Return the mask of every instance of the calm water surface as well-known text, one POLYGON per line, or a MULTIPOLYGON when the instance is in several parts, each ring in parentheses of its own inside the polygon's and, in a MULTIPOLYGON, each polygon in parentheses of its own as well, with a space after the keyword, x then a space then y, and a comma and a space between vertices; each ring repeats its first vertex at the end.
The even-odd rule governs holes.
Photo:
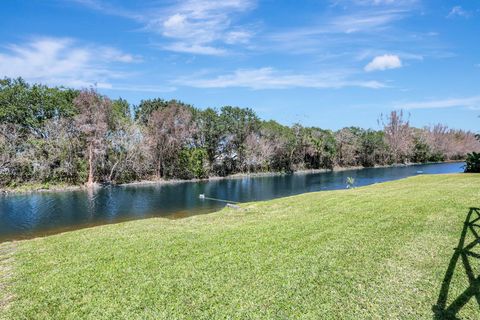
POLYGON ((345 189, 347 177, 355 177, 356 187, 423 174, 455 173, 462 172, 464 163, 444 163, 399 167, 362 169, 334 172, 225 179, 201 182, 187 182, 159 185, 126 186, 101 188, 92 192, 80 191, 40 193, 0 196, 0 242, 11 239, 27 238, 90 226, 128 220, 162 216, 166 217, 177 218, 216 211, 223 207, 225 202, 198 199, 201 193, 209 197, 241 202, 264 200, 308 192, 324 190, 345 189))

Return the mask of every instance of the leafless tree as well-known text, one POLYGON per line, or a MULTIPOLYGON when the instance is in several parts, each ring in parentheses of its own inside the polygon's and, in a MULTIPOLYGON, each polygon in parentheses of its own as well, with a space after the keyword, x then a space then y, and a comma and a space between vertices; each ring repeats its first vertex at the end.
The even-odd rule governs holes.
POLYGON ((147 140, 151 151, 153 160, 155 164, 155 173, 158 178, 171 175, 174 168, 168 165, 175 161, 182 147, 189 143, 195 128, 192 122, 192 114, 187 107, 174 103, 170 103, 165 107, 154 111, 150 116, 147 124, 148 136, 147 140))
POLYGON ((149 153, 148 146, 144 143, 145 135, 135 123, 123 124, 121 129, 117 129, 110 134, 107 139, 109 148, 107 163, 107 167, 109 168, 107 180, 111 182, 119 180, 124 181, 135 180, 145 174, 145 169, 149 160, 147 157, 149 153))
POLYGON ((274 141, 268 139, 264 137, 257 133, 251 132, 247 137, 245 143, 245 160, 248 171, 264 171, 269 170, 269 166, 270 160, 274 153, 276 147, 274 141))
POLYGON ((105 140, 108 127, 107 121, 111 110, 111 101, 106 97, 100 95, 93 89, 86 90, 82 90, 74 101, 74 104, 78 110, 79 114, 75 118, 76 126, 83 136, 86 142, 88 167, 89 167, 88 174, 87 186, 93 186, 95 180, 94 176, 96 163, 100 155, 105 154, 105 140))
POLYGON ((403 111, 392 111, 389 116, 387 116, 385 121, 381 116, 381 122, 383 123, 385 136, 386 141, 390 149, 392 159, 394 163, 402 163, 406 161, 408 157, 411 152, 413 144, 413 140, 412 131, 409 124, 409 121, 404 119, 403 111))

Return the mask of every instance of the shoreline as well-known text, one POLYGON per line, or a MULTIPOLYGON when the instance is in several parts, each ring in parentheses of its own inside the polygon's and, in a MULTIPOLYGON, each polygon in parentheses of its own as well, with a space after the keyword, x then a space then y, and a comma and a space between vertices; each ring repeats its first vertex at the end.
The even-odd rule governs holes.
MULTIPOLYGON (((155 180, 146 180, 117 184, 107 184, 95 183, 94 189, 106 187, 107 186, 122 187, 150 185, 165 185, 170 184, 204 182, 228 179, 237 179, 261 177, 267 177, 287 175, 315 174, 321 173, 349 171, 366 169, 383 168, 403 167, 419 165, 450 163, 465 162, 462 160, 456 160, 452 161, 435 162, 419 163, 412 163, 385 165, 378 165, 371 167, 356 166, 344 167, 337 166, 332 169, 304 169, 295 171, 290 173, 284 172, 267 172, 245 173, 238 173, 226 176, 213 176, 201 179, 193 179, 187 180, 183 179, 155 180)), ((57 192, 64 192, 81 191, 89 189, 84 185, 70 185, 62 184, 47 186, 37 183, 27 184, 29 183, 13 188, 0 188, 0 196, 17 195, 36 193, 57 192)))

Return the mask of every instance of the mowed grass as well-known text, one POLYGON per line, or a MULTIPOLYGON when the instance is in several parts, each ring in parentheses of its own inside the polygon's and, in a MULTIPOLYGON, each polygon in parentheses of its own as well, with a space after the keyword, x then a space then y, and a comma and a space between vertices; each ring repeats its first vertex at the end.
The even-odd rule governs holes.
MULTIPOLYGON (((97 227, 15 243, 10 276, 4 283, 11 298, 0 314, 0 318, 12 319, 299 319, 443 319, 441 311, 452 305, 457 317, 464 319, 480 319, 479 304, 471 292, 455 302, 456 298, 471 285, 462 259, 452 260, 460 239, 469 207, 480 207, 480 175, 455 174, 451 175, 427 175, 350 190, 319 192, 262 202, 243 204, 241 210, 225 209, 220 212, 178 220, 150 219, 97 227), (452 277, 441 287, 449 265, 452 277), (436 307, 440 295, 442 302, 436 307)), ((471 274, 480 275, 480 259, 471 256, 471 274)), ((470 231, 466 236, 466 244, 476 239, 470 231)))

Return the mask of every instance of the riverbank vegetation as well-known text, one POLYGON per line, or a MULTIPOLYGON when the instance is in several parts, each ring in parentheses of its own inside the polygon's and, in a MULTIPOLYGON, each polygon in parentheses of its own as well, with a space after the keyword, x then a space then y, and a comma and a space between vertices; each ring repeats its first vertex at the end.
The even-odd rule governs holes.
POLYGON ((10 251, 8 262, 9 277, 3 279, 4 296, 11 297, 0 308, 0 319, 223 319, 227 318, 296 319, 450 319, 454 314, 460 319, 478 319, 480 315, 475 295, 478 290, 478 237, 475 221, 479 214, 469 208, 480 205, 479 174, 454 174, 449 175, 424 175, 355 189, 312 193, 262 202, 242 204, 240 210, 226 209, 220 212, 178 220, 156 218, 90 228, 37 239, 0 244, 0 251, 10 251))
POLYGON ((480 173, 480 153, 474 152, 467 154, 465 172, 467 172, 480 173))
POLYGON ((400 163, 454 160, 464 159, 467 153, 480 150, 480 144, 471 132, 450 129, 440 124, 432 127, 414 128, 409 125, 408 116, 396 111, 379 119, 383 130, 375 130, 350 127, 335 131, 299 125, 285 126, 273 121, 260 120, 252 109, 226 106, 218 110, 210 108, 199 109, 175 100, 150 99, 141 101, 139 105, 131 106, 123 99, 112 100, 92 90, 81 91, 65 88, 53 88, 40 85, 30 85, 19 79, 2 79, 0 83, 0 187, 15 187, 26 183, 48 185, 59 184, 80 185, 86 183, 123 183, 142 180, 205 178, 211 176, 224 176, 239 173, 266 172, 291 172, 296 170, 359 166, 367 167, 400 163))

